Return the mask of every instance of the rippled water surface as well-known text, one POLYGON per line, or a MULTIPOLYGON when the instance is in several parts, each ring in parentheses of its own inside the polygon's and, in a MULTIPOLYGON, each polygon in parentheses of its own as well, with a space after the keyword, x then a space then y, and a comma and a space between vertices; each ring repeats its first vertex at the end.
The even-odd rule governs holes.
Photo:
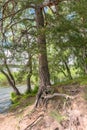
MULTIPOLYGON (((10 88, 6 88, 2 87, 4 88, 0 88, 0 113, 4 113, 7 112, 7 111, 11 104, 10 95, 10 94, 13 90, 13 89, 9 87, 10 88)), ((23 92, 22 93, 26 90, 26 87, 24 86, 20 87, 17 88, 21 91, 19 92, 23 92)))

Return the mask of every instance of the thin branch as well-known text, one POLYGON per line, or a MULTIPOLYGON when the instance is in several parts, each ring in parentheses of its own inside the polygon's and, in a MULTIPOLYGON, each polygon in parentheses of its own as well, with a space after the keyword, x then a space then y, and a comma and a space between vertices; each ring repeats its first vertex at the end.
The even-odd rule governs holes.
MULTIPOLYGON (((49 7, 54 5, 54 6, 58 5, 61 1, 62 0, 49 0, 45 2, 43 2, 43 4, 38 5, 42 8, 46 7, 47 5, 49 7)), ((1 19, 0 20, 1 21, 7 19, 7 18, 15 15, 19 13, 20 12, 21 12, 26 9, 29 8, 34 8, 35 10, 35 5, 31 3, 29 5, 24 8, 20 9, 16 12, 12 13, 7 16, 6 16, 1 19)), ((8 4, 11 0, 8 0, 10 1, 7 1, 8 4)), ((5 6, 4 4, 3 8, 5 6)), ((5 4, 6 4, 6 3, 5 2, 5 4)))
POLYGON ((25 19, 27 21, 28 20, 32 22, 36 19, 25 18, 23 19, 22 19, 16 22, 11 25, 10 25, 9 29, 10 28, 15 25, 19 23, 24 21, 25 19))
POLYGON ((10 1, 11 2, 14 0, 9 0, 3 4, 4 9, 10 1))
POLYGON ((30 6, 20 9, 17 11, 6 16, 0 19, 0 21, 2 21, 12 16, 14 16, 19 13, 27 9, 28 8, 33 8, 35 7, 30 6))
POLYGON ((36 117, 38 118, 34 121, 23 130, 29 130, 29 127, 31 130, 31 128, 39 122, 40 122, 41 118, 42 120, 44 116, 43 114, 41 115, 38 117, 36 117))
POLYGON ((49 6, 49 8, 52 12, 54 14, 57 12, 55 11, 49 6))
POLYGON ((54 6, 58 5, 61 1, 62 0, 49 0, 44 2, 42 2, 44 3, 39 6, 42 8, 43 8, 47 6, 50 7, 50 6, 54 6))
POLYGON ((19 13, 20 12, 24 10, 22 9, 18 10, 17 12, 13 13, 10 14, 0 19, 0 21, 3 21, 8 18, 19 13))

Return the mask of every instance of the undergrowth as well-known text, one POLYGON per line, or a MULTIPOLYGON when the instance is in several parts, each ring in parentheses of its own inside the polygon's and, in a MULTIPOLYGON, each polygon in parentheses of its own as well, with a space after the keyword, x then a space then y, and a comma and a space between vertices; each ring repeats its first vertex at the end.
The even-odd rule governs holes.
MULTIPOLYGON (((15 93, 11 93, 11 95, 12 107, 15 108, 22 104, 24 102, 25 102, 27 103, 23 106, 27 106, 32 104, 32 101, 31 103, 30 98, 35 97, 38 91, 38 87, 36 86, 32 91, 28 93, 27 92, 23 94, 22 94, 19 96, 18 97, 15 93)), ((59 85, 60 86, 58 90, 60 93, 64 93, 64 89, 63 91, 61 86, 64 85, 73 85, 71 84, 75 85, 73 84, 79 84, 79 86, 83 85, 87 85, 87 76, 85 76, 83 77, 74 78, 73 80, 69 80, 57 83, 53 85, 53 88, 57 87, 57 89, 59 85)), ((84 98, 87 100, 87 87, 84 88, 85 94, 84 98)))
POLYGON ((54 86, 66 85, 70 85, 76 83, 80 85, 87 85, 87 76, 83 76, 81 77, 76 77, 71 80, 69 80, 58 82, 53 85, 54 86))
POLYGON ((21 107, 19 106, 25 107, 29 105, 32 105, 34 102, 36 95, 38 91, 38 87, 36 85, 35 87, 31 92, 27 92, 18 96, 19 95, 17 95, 13 92, 12 91, 11 96, 12 106, 11 104, 10 110, 13 110, 14 108, 14 110, 19 107, 21 107))

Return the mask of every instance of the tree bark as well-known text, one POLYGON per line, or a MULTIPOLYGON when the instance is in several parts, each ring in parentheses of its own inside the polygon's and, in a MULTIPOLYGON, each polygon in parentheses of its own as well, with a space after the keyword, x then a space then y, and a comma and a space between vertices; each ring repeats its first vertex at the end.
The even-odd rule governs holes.
POLYGON ((30 77, 31 79, 30 75, 27 75, 27 88, 26 93, 30 93, 31 91, 31 84, 30 77))
POLYGON ((12 81, 10 77, 5 71, 1 70, 0 69, 1 73, 3 73, 7 79, 9 83, 9 85, 11 85, 13 89, 16 94, 16 95, 20 95, 20 93, 18 89, 16 87, 14 81, 13 83, 13 79, 12 81))
POLYGON ((85 45, 83 48, 83 60, 84 64, 82 68, 83 68, 85 74, 87 74, 87 47, 85 45))
POLYGON ((31 54, 28 54, 28 59, 27 66, 26 66, 28 70, 27 81, 27 88, 26 93, 30 93, 31 91, 31 82, 32 70, 32 59, 31 54))
MULTIPOLYGON (((37 40, 39 53, 39 80, 40 78, 39 86, 38 97, 37 95, 38 99, 37 100, 39 100, 39 98, 40 98, 42 94, 42 90, 43 90, 48 86, 50 85, 50 77, 48 65, 47 56, 46 42, 46 38, 44 30, 44 19, 43 15, 42 8, 39 7, 41 6, 36 6, 36 11, 35 9, 36 16, 36 20, 37 28, 38 36, 37 40)), ((39 103, 36 103, 36 107, 37 105, 39 103)))

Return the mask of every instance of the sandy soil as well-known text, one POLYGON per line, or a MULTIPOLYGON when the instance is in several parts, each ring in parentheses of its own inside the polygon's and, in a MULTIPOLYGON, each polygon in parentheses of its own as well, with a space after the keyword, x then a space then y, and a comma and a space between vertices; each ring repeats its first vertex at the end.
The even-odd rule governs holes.
POLYGON ((62 109, 63 110, 59 110, 59 105, 57 105, 58 103, 56 98, 53 102, 51 101, 48 106, 48 109, 40 108, 39 108, 35 110, 33 109, 34 105, 26 107, 23 111, 21 109, 17 111, 14 113, 9 113, 5 115, 0 114, 0 130, 87 130, 87 102, 84 98, 84 92, 82 88, 80 88, 80 92, 78 93, 77 94, 75 99, 71 101, 69 105, 64 106, 64 103, 62 109), (59 121, 57 120, 56 116, 52 116, 50 113, 53 111, 55 111, 59 113, 64 117, 63 120, 59 121))

